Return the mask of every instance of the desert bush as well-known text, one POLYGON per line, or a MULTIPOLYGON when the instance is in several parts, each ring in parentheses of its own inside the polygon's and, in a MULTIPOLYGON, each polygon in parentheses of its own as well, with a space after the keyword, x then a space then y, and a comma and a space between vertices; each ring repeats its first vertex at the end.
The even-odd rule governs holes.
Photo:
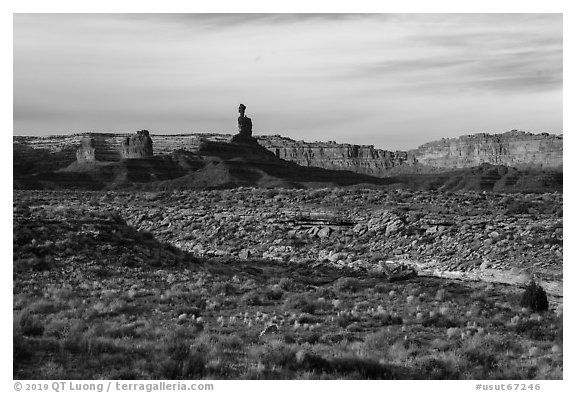
POLYGON ((383 326, 403 324, 403 318, 397 315, 384 314, 380 314, 382 315, 377 315, 378 320, 380 320, 383 326))
POLYGON ((451 328, 459 327, 463 325, 441 314, 437 314, 424 320, 421 324, 425 327, 451 328))
POLYGON ((319 342, 324 344, 331 345, 342 342, 342 341, 346 339, 346 335, 341 333, 327 333, 325 334, 324 334, 320 337, 319 342))
POLYGON ((221 295, 225 296, 229 296, 235 294, 237 291, 235 287, 232 283, 228 282, 217 282, 213 284, 212 289, 212 293, 221 295))
POLYGON ((320 333, 316 332, 304 332, 298 337, 297 342, 299 344, 313 344, 311 345, 317 344, 320 340, 322 335, 320 333))
POLYGON ((39 336, 43 335, 45 329, 44 325, 38 316, 31 313, 27 310, 23 310, 17 317, 17 323, 21 333, 25 336, 39 336))
POLYGON ((242 303, 247 306, 259 306, 263 304, 263 302, 258 292, 256 291, 250 291, 241 296, 241 301, 242 303))
POLYGON ((382 330, 372 333, 366 335, 364 339, 364 344, 367 350, 384 350, 388 348, 392 344, 391 339, 392 341, 392 336, 385 330, 382 330))
POLYGON ((350 292, 356 292, 363 287, 361 283, 358 279, 348 277, 342 277, 335 281, 333 285, 333 289, 337 292, 341 292, 345 291, 350 292))
POLYGON ((359 379, 402 379, 406 377, 402 369, 380 364, 377 360, 355 357, 346 357, 342 358, 334 358, 329 363, 331 371, 340 375, 345 375, 350 378, 359 379))
POLYGON ((23 335, 19 333, 15 333, 13 336, 13 355, 14 369, 19 362, 23 362, 28 360, 33 356, 33 352, 23 335))
POLYGON ((296 320, 301 324, 306 324, 304 323, 312 324, 317 323, 322 321, 323 319, 317 316, 310 314, 306 313, 302 313, 304 314, 299 315, 296 320))
POLYGON ((289 310, 297 310, 305 313, 312 314, 316 312, 318 305, 316 301, 312 299, 309 295, 300 293, 295 293, 286 298, 284 305, 284 309, 289 310))
POLYGON ((167 348, 165 360, 161 361, 159 367, 160 373, 161 371, 160 377, 164 379, 192 379, 201 378, 204 376, 206 367, 206 359, 202 353, 193 352, 187 343, 179 342, 171 345, 167 348))
POLYGON ((415 360, 414 365, 422 374, 422 377, 426 379, 442 380, 451 379, 458 379, 460 375, 454 365, 442 360, 435 357, 423 357, 415 360))
POLYGON ((519 334, 526 336, 531 339, 535 340, 544 341, 554 341, 557 337, 557 331, 535 320, 527 319, 529 320, 521 319, 514 327, 514 331, 519 334))
POLYGON ((30 303, 26 306, 26 310, 31 313, 36 314, 52 314, 57 312, 61 309, 63 305, 55 302, 44 299, 39 299, 30 303))
POLYGON ((282 289, 286 291, 294 290, 295 289, 295 285, 294 281, 289 278, 284 277, 278 282, 278 286, 282 289))
POLYGON ((345 328, 351 324, 351 323, 359 321, 357 320, 359 319, 348 314, 343 314, 345 315, 341 315, 334 318, 334 323, 338 326, 344 328, 345 328))
POLYGON ((465 348, 461 353, 466 360, 475 365, 482 367, 482 369, 487 370, 495 369, 498 365, 498 361, 495 355, 492 351, 489 352, 486 348, 480 347, 465 348))
POLYGON ((70 331, 71 323, 69 320, 53 319, 46 325, 44 334, 48 337, 54 337, 58 339, 62 339, 66 337, 70 331))
POLYGON ((390 290, 390 288, 388 284, 384 283, 379 283, 374 286, 374 291, 377 293, 388 293, 390 290))
POLYGON ((276 300, 280 300, 283 296, 284 292, 282 289, 278 288, 266 288, 263 295, 264 295, 265 299, 273 301, 276 300))
POLYGON ((549 306, 546 294, 542 287, 537 284, 534 280, 531 280, 524 292, 520 300, 520 306, 524 307, 528 307, 535 311, 539 312, 547 310, 549 306))

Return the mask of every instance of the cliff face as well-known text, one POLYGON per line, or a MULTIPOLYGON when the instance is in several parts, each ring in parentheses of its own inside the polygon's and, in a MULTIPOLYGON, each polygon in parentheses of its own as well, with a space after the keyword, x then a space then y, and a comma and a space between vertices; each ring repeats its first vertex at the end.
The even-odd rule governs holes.
MULTIPOLYGON (((561 168, 563 155, 563 137, 549 134, 533 134, 516 131, 512 131, 502 134, 479 134, 427 143, 412 151, 387 151, 366 145, 339 144, 332 142, 309 142, 297 141, 277 135, 257 137, 258 143, 279 158, 296 163, 302 166, 351 171, 374 176, 385 177, 403 173, 412 173, 478 166, 483 163, 521 167, 561 168)), ((20 165, 22 160, 28 166, 34 164, 35 151, 63 162, 85 161, 118 161, 124 158, 140 158, 152 155, 152 144, 148 139, 154 139, 154 155, 167 155, 179 149, 197 153, 204 142, 228 142, 233 135, 225 134, 136 135, 130 134, 107 134, 89 133, 66 136, 34 137, 14 137, 15 165, 20 165)))
POLYGON ((334 142, 308 142, 296 141, 276 135, 259 137, 259 143, 271 151, 279 158, 297 163, 302 166, 310 166, 338 170, 349 170, 354 172, 376 176, 386 176, 386 172, 392 168, 404 165, 412 165, 416 163, 414 156, 407 152, 376 149, 370 145, 338 144, 334 142))
POLYGON ((540 134, 532 134, 514 130, 506 133, 493 135, 484 133, 437 141, 424 144, 412 152, 419 163, 428 166, 440 168, 463 168, 477 166, 483 163, 487 163, 495 165, 518 166, 529 166, 549 168, 561 168, 563 157, 563 137, 544 133, 540 134))

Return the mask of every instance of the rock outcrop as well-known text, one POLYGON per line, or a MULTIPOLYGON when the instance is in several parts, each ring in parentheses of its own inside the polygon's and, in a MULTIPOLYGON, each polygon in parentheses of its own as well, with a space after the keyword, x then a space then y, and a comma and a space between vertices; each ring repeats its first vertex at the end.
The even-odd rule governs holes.
POLYGON ((246 106, 240 103, 239 110, 240 115, 238 118, 238 133, 232 137, 230 141, 231 143, 254 144, 258 144, 257 140, 252 137, 252 120, 245 115, 246 106))
POLYGON ((90 137, 84 137, 81 141, 81 145, 79 149, 77 149, 76 154, 76 158, 77 162, 81 163, 92 162, 96 161, 96 156, 95 154, 96 150, 96 146, 94 138, 90 137))
POLYGON ((145 130, 137 131, 137 134, 126 138, 122 142, 120 154, 123 159, 144 158, 148 158, 153 156, 153 151, 152 140, 150 136, 149 131, 145 130))
POLYGON ((339 144, 335 142, 311 142, 297 141, 277 135, 272 136, 264 136, 259 138, 259 143, 271 151, 279 158, 297 163, 302 166, 315 167, 336 170, 347 170, 372 176, 385 177, 390 169, 401 166, 411 166, 417 162, 414 156, 408 152, 377 149, 370 145, 339 144))
MULTIPOLYGON (((256 139, 250 135, 241 115, 239 119, 239 133, 235 135, 210 133, 196 134, 154 135, 154 155, 168 155, 180 149, 197 154, 206 142, 225 143, 229 141, 238 148, 242 145, 252 145, 265 148, 278 158, 307 167, 315 167, 333 170, 346 170, 377 177, 390 177, 404 174, 437 172, 478 166, 485 163, 523 168, 562 168, 563 150, 563 135, 540 134, 512 131, 502 134, 479 134, 427 143, 412 151, 393 151, 378 149, 370 145, 343 144, 332 142, 311 142, 297 141, 277 135, 260 136, 256 139)), ((87 161, 94 157, 96 161, 118 161, 124 158, 140 158, 152 153, 152 144, 149 133, 132 136, 128 134, 108 134, 89 133, 66 136, 28 137, 14 136, 15 160, 34 162, 34 151, 42 152, 49 159, 60 155, 73 162, 75 158, 87 161), (85 137, 94 142, 83 141, 85 137)))
POLYGON ((502 134, 491 134, 483 133, 464 136, 427 143, 412 152, 419 163, 428 166, 440 168, 464 168, 477 166, 483 163, 487 163, 495 165, 540 167, 547 168, 561 168, 563 157, 563 137, 546 133, 536 134, 513 130, 502 134))

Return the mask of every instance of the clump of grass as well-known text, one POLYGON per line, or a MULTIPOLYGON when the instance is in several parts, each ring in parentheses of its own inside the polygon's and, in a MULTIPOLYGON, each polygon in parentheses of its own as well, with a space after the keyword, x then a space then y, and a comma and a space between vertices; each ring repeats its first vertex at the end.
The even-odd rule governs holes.
POLYGON ((384 350, 388 348, 391 344, 392 336, 385 330, 382 330, 372 333, 366 335, 364 339, 364 344, 367 349, 372 350, 376 349, 377 350, 384 350))
POLYGON ((241 296, 241 302, 247 306, 259 306, 263 304, 263 302, 258 292, 256 291, 250 291, 241 296))
POLYGON ((24 362, 30 359, 33 355, 33 351, 30 347, 26 340, 21 333, 17 333, 15 332, 13 336, 13 360, 15 370, 19 362, 24 362))
POLYGON ((283 277, 283 278, 279 280, 278 285, 279 288, 285 291, 293 291, 297 289, 298 289, 299 285, 293 280, 289 278, 285 277, 283 277))
POLYGON ((531 280, 524 292, 520 301, 520 305, 524 307, 528 307, 534 311, 539 312, 548 310, 549 306, 546 293, 541 286, 540 286, 533 280, 531 280))
POLYGON ((350 277, 342 277, 334 282, 333 287, 336 292, 356 292, 362 288, 362 284, 358 279, 350 277))
POLYGON ((351 324, 358 321, 359 319, 349 314, 344 314, 338 316, 334 318, 334 323, 335 321, 336 325, 340 327, 345 328, 351 324))
POLYGON ((529 319, 521 319, 514 326, 514 331, 519 334, 526 336, 533 340, 550 341, 554 341, 558 335, 555 329, 551 329, 547 326, 543 326, 541 322, 535 320, 529 319))
POLYGON ((276 301, 274 300, 279 300, 283 297, 284 293, 284 292, 281 288, 277 287, 273 287, 271 288, 267 288, 264 292, 264 296, 267 300, 276 301))
POLYGON ((306 313, 310 314, 314 314, 318 308, 317 302, 308 295, 301 293, 296 293, 291 295, 285 300, 284 305, 285 310, 297 310, 306 313))
POLYGON ((425 327, 452 328, 459 327, 462 325, 457 322, 441 314, 436 314, 430 317, 429 317, 422 322, 422 325, 425 327))
POLYGON ((212 289, 212 293, 220 295, 227 296, 233 295, 237 293, 236 287, 233 284, 229 282, 217 282, 213 284, 212 289))
POLYGON ((42 336, 44 332, 44 325, 40 319, 37 315, 33 314, 28 310, 23 310, 17 317, 17 325, 19 328, 22 335, 27 336, 42 336))
POLYGON ((437 357, 428 356, 426 357, 418 358, 414 363, 414 365, 427 379, 442 380, 450 379, 451 380, 460 378, 460 376, 453 364, 441 359, 435 358, 437 357))

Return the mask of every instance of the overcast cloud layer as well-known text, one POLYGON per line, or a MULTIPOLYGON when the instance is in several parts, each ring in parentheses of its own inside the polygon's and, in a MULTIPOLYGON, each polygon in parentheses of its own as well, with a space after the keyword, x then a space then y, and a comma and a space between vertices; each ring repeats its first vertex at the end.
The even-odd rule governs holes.
POLYGON ((244 103, 254 124, 254 134, 280 134, 297 139, 373 144, 386 149, 407 149, 435 139, 479 132, 502 132, 512 129, 540 132, 562 133, 562 16, 558 14, 352 14, 202 14, 18 14, 14 16, 14 135, 40 135, 82 132, 131 132, 146 128, 153 133, 236 132, 237 105, 244 103))

